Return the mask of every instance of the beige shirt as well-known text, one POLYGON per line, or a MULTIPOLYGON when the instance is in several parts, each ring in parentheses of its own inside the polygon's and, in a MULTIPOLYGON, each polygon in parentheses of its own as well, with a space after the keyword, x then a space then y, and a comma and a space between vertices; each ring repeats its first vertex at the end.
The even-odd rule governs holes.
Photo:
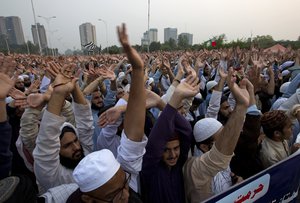
POLYGON ((284 159, 290 155, 289 146, 288 148, 288 143, 285 139, 283 142, 278 142, 271 139, 267 137, 266 136, 262 143, 262 147, 260 153, 260 158, 262 162, 264 168, 267 168, 280 161, 284 159))
POLYGON ((212 189, 212 185, 211 183, 213 178, 217 173, 226 169, 229 165, 231 159, 233 155, 228 156, 223 154, 219 152, 217 148, 213 145, 212 149, 208 152, 199 157, 192 157, 188 159, 184 166, 184 179, 187 202, 196 203, 200 202, 214 195, 212 189))

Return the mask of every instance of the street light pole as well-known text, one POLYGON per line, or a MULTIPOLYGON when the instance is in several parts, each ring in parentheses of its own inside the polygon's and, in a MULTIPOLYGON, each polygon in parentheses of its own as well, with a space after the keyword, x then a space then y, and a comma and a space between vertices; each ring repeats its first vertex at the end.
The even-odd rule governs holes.
POLYGON ((148 41, 147 46, 148 44, 147 48, 147 52, 149 53, 150 39, 150 31, 149 27, 150 21, 150 0, 148 0, 148 41))
POLYGON ((50 34, 51 34, 50 25, 50 20, 54 18, 56 18, 56 16, 47 17, 41 16, 39 15, 38 17, 42 18, 46 21, 48 29, 49 36, 47 37, 49 41, 50 51, 51 49, 52 56, 54 56, 54 54, 51 43, 51 39, 50 34))
POLYGON ((106 39, 107 51, 108 55, 109 53, 108 40, 108 32, 107 34, 108 31, 107 26, 107 22, 106 21, 102 19, 98 19, 98 20, 103 22, 105 24, 106 32, 106 39))
POLYGON ((40 39, 38 28, 36 20, 35 9, 34 10, 33 0, 31 0, 32 9, 33 13, 34 20, 36 31, 36 33, 38 41, 40 55, 42 55, 42 51, 40 39))

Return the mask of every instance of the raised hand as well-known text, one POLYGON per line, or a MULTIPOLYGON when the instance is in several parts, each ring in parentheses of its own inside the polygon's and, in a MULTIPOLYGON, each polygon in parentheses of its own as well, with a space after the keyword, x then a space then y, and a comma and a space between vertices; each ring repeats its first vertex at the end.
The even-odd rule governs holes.
POLYGON ((26 97, 25 93, 13 87, 10 91, 9 94, 14 100, 15 107, 16 106, 22 106, 20 107, 25 108, 27 106, 26 97))
POLYGON ((115 123, 120 117, 122 113, 122 109, 120 107, 116 106, 107 110, 101 114, 98 121, 98 125, 102 128, 103 128, 108 125, 111 124, 115 123))
POLYGON ((218 68, 218 71, 219 75, 222 79, 226 79, 228 75, 229 74, 225 73, 224 68, 223 69, 220 65, 218 68))
POLYGON ((242 79, 239 83, 239 85, 236 84, 236 74, 232 67, 229 69, 227 80, 228 87, 229 87, 236 101, 237 105, 242 105, 240 106, 248 107, 250 103, 250 98, 249 93, 247 89, 247 79, 242 79))
POLYGON ((10 57, 0 56, 0 95, 0 99, 5 99, 12 88, 14 87, 15 83, 15 79, 11 79, 14 73, 15 67, 16 67, 16 63, 12 57, 10 57))
POLYGON ((157 107, 161 101, 161 98, 155 93, 150 90, 145 90, 146 92, 146 107, 147 109, 155 107, 157 107))
POLYGON ((65 65, 60 69, 60 72, 55 79, 55 80, 52 85, 55 90, 55 92, 60 93, 66 94, 70 93, 74 90, 76 82, 79 79, 73 77, 74 75, 75 64, 71 64, 73 63, 65 65))
POLYGON ((105 79, 108 79, 112 81, 116 80, 116 76, 114 72, 112 70, 104 68, 100 68, 96 70, 96 73, 100 75, 105 79))
POLYGON ((176 87, 174 94, 178 94, 182 99, 185 98, 192 97, 196 95, 199 91, 199 83, 198 85, 199 80, 198 77, 195 76, 191 74, 189 76, 176 87))
POLYGON ((133 69, 139 70, 143 70, 144 68, 144 63, 140 56, 134 48, 132 48, 128 40, 127 29, 126 31, 126 26, 123 22, 122 27, 119 27, 118 25, 117 29, 119 40, 122 45, 124 50, 127 55, 129 61, 132 65, 133 69))

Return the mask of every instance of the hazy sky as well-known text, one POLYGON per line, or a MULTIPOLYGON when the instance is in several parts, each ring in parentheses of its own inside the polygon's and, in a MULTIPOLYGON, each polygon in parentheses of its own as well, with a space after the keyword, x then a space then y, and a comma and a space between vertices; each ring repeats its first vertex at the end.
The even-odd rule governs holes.
MULTIPOLYGON (((185 32, 193 33, 193 43, 201 43, 213 36, 225 33, 228 40, 250 37, 252 32, 253 36, 260 35, 272 35, 275 40, 285 39, 288 40, 296 40, 300 34, 300 28, 299 24, 300 20, 300 0, 186 0, 151 0, 150 5, 150 28, 158 28, 158 40, 163 42, 163 29, 167 27, 174 27, 178 28, 178 34, 185 32)), ((101 43, 104 48, 106 45, 105 32, 105 24, 97 19, 101 18, 106 21, 108 26, 108 39, 109 45, 119 45, 116 33, 116 26, 124 22, 127 24, 131 44, 140 44, 143 33, 147 30, 148 0, 33 0, 36 14, 47 17, 52 16, 58 17, 50 21, 50 28, 57 31, 50 35, 53 47, 59 47, 59 51, 64 51, 68 48, 80 48, 79 24, 89 22, 96 26, 97 44, 101 43)), ((18 16, 21 18, 25 39, 32 40, 31 26, 34 22, 30 0, 0 0, 0 16, 18 16)), ((47 30, 47 25, 44 19, 38 18, 37 19, 47 30)))

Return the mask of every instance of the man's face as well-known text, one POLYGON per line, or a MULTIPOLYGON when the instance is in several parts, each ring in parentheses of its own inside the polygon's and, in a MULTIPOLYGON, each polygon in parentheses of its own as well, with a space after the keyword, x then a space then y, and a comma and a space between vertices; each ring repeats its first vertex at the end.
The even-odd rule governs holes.
POLYGON ((60 141, 61 146, 60 151, 60 155, 66 158, 73 160, 81 160, 83 157, 82 148, 78 139, 76 135, 72 132, 65 132, 61 140, 60 141))
POLYGON ((163 156, 163 160, 168 167, 172 167, 172 166, 176 165, 177 162, 180 154, 180 142, 177 138, 177 140, 174 140, 167 142, 166 146, 164 150, 163 156))
POLYGON ((98 91, 94 92, 92 94, 92 101, 91 99, 92 105, 93 103, 96 107, 101 108, 103 105, 103 99, 102 94, 98 91))
POLYGON ((281 132, 283 137, 283 139, 287 140, 291 140, 290 139, 293 133, 293 127, 292 129, 293 125, 291 121, 290 120, 290 119, 288 119, 285 124, 285 125, 282 130, 281 132))
POLYGON ((220 107, 220 112, 224 117, 229 118, 230 115, 232 111, 228 102, 226 101, 222 103, 220 107))
POLYGON ((21 91, 25 91, 24 83, 21 79, 17 79, 16 83, 15 84, 15 88, 21 91))
POLYGON ((28 77, 29 78, 24 78, 24 83, 25 87, 29 87, 31 84, 30 78, 28 77))
POLYGON ((97 203, 104 202, 125 203, 127 203, 129 198, 129 188, 128 184, 130 180, 130 177, 120 168, 114 176, 106 183, 100 187, 90 192, 85 193, 82 197, 82 198, 84 202, 93 202, 97 203))

